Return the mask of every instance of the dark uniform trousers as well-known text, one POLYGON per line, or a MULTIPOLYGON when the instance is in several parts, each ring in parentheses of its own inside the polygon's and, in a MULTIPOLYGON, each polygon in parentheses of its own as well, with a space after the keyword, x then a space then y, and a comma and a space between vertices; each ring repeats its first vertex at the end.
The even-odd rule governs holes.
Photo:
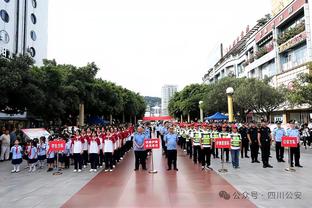
POLYGON ((113 153, 111 152, 106 152, 104 153, 105 163, 105 169, 113 169, 113 153))
POLYGON ((186 144, 186 138, 180 137, 179 140, 181 149, 183 149, 184 151, 186 144))
POLYGON ((89 154, 89 156, 91 165, 91 169, 97 169, 98 161, 98 154, 96 153, 93 153, 89 154))
POLYGON ((215 149, 215 142, 213 142, 212 145, 212 153, 214 157, 215 158, 219 158, 219 151, 216 147, 215 149))
POLYGON ((251 145, 250 143, 251 153, 251 157, 252 161, 258 161, 259 145, 257 141, 252 141, 251 145))
POLYGON ((197 163, 197 160, 200 164, 201 160, 201 149, 200 145, 196 145, 198 146, 193 146, 193 159, 194 163, 197 163))
POLYGON ((226 162, 229 162, 229 148, 224 148, 223 150, 223 154, 221 156, 221 161, 223 159, 224 155, 225 152, 226 162))
POLYGON ((135 169, 139 169, 139 164, 141 164, 143 169, 146 169, 146 162, 147 152, 145 151, 134 151, 135 155, 135 169))
POLYGON ((249 144, 249 140, 247 139, 242 139, 242 143, 241 154, 242 159, 244 156, 244 154, 246 158, 248 156, 249 144))
POLYGON ((270 142, 268 141, 261 141, 261 152, 263 165, 267 165, 269 164, 270 148, 270 142))
POLYGON ((187 153, 191 159, 192 157, 192 143, 190 139, 189 140, 188 139, 186 143, 187 145, 187 153))
POLYGON ((175 170, 177 167, 177 150, 167 150, 168 167, 168 169, 170 169, 172 168, 172 164, 175 170))
POLYGON ((284 157, 284 147, 281 146, 281 142, 276 142, 275 146, 276 152, 276 159, 279 161, 283 159, 284 157))
POLYGON ((203 147, 202 152, 202 157, 201 162, 202 160, 202 166, 205 166, 206 164, 206 167, 209 167, 211 163, 211 147, 203 147))
POLYGON ((297 147, 294 147, 290 148, 290 157, 292 167, 293 165, 293 159, 295 159, 295 164, 296 166, 300 165, 300 161, 299 163, 300 157, 300 146, 298 143, 297 147))

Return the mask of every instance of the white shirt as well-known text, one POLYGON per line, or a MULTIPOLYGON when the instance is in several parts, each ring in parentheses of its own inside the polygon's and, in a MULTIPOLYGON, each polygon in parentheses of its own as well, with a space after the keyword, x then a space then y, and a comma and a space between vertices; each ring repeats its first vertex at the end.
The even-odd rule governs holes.
POLYGON ((10 135, 8 134, 9 135, 3 134, 2 134, 0 138, 0 141, 2 141, 2 145, 10 145, 10 135))
POLYGON ((105 139, 104 142, 104 152, 113 152, 113 147, 114 149, 113 145, 113 142, 111 140, 107 139, 105 139))
POLYGON ((95 141, 91 140, 90 143, 89 149, 89 153, 98 153, 99 149, 99 145, 98 147, 97 141, 95 141))
POLYGON ((82 149, 82 145, 81 141, 74 141, 73 148, 73 153, 81 153, 82 149))

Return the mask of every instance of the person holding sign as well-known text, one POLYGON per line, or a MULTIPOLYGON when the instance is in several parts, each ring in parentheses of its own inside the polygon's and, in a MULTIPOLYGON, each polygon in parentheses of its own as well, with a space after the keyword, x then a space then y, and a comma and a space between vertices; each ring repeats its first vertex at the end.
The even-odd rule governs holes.
POLYGON ((230 134, 231 140, 231 156, 233 168, 237 169, 238 167, 239 169, 239 153, 242 146, 242 141, 241 134, 237 132, 237 127, 236 125, 232 125, 232 133, 230 134))
MULTIPOLYGON (((227 126, 228 128, 227 124, 223 124, 222 126, 222 130, 219 134, 219 138, 230 138, 230 133, 227 132, 227 126)), ((224 152, 226 153, 226 161, 228 164, 229 160, 229 148, 224 148, 224 152)), ((223 158, 224 156, 222 155, 221 154, 222 158, 221 156, 221 160, 223 160, 222 156, 223 158)))
POLYGON ((295 157, 295 166, 298 167, 302 168, 303 166, 300 165, 300 135, 299 130, 295 128, 295 124, 294 121, 290 121, 289 123, 290 125, 290 129, 287 130, 286 135, 292 137, 296 137, 297 139, 297 147, 291 147, 290 150, 290 155, 291 167, 293 167, 293 160, 295 157))
POLYGON ((177 166, 177 144, 178 138, 177 136, 174 132, 174 128, 172 127, 169 128, 169 133, 164 136, 165 144, 167 148, 167 153, 168 167, 168 171, 172 169, 172 165, 173 163, 174 170, 178 171, 177 166))
POLYGON ((215 147, 215 139, 218 138, 219 138, 219 132, 218 132, 216 124, 213 124, 212 127, 211 135, 212 143, 212 153, 214 157, 215 158, 219 158, 219 152, 218 154, 219 150, 216 148, 215 147))
POLYGON ((135 171, 139 170, 139 164, 141 164, 143 169, 143 170, 147 170, 146 165, 146 160, 147 154, 145 149, 144 148, 144 144, 145 134, 143 133, 143 129, 140 125, 140 127, 138 127, 137 131, 134 135, 133 143, 134 147, 135 159, 135 171))
POLYGON ((211 133, 206 128, 206 124, 204 124, 203 127, 204 127, 203 131, 201 135, 201 141, 200 141, 202 152, 202 160, 201 158, 202 164, 202 170, 206 169, 211 170, 213 169, 210 167, 211 161, 211 133))

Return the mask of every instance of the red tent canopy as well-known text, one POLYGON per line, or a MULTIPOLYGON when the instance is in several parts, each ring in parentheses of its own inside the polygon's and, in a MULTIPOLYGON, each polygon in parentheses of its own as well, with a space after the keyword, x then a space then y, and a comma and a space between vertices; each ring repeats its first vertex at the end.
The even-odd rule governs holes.
POLYGON ((143 121, 150 121, 165 120, 170 120, 174 119, 170 116, 161 116, 157 117, 154 116, 150 117, 143 117, 143 121))

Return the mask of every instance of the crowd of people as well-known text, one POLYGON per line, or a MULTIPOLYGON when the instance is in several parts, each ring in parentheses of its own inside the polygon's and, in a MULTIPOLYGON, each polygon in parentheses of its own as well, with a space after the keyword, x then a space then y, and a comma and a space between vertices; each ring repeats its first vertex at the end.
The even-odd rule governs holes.
POLYGON ((303 168, 300 162, 300 140, 306 148, 311 147, 311 130, 307 125, 303 125, 301 129, 292 121, 289 122, 287 130, 282 127, 281 122, 277 122, 276 126, 272 131, 268 126, 267 122, 263 120, 260 124, 253 122, 240 124, 218 123, 187 123, 165 122, 156 123, 152 126, 150 122, 142 123, 135 128, 132 124, 128 124, 101 126, 95 126, 83 128, 72 129, 66 128, 62 129, 48 130, 52 134, 47 138, 43 137, 21 141, 20 136, 15 136, 14 140, 10 139, 12 134, 5 128, 0 136, 1 146, 1 161, 7 160, 11 157, 13 166, 12 173, 19 172, 21 163, 25 161, 30 172, 47 167, 47 172, 57 169, 69 169, 72 164, 74 172, 80 172, 89 166, 92 173, 104 167, 104 172, 113 171, 114 167, 122 160, 126 152, 133 148, 135 157, 135 171, 139 170, 140 163, 143 170, 147 170, 146 162, 150 151, 144 148, 144 140, 152 138, 152 133, 155 132, 155 136, 161 139, 162 144, 163 154, 167 159, 168 171, 173 169, 178 172, 177 163, 177 145, 181 147, 195 164, 200 164, 203 170, 212 170, 211 163, 211 158, 220 158, 222 162, 231 162, 235 169, 239 168, 239 162, 240 158, 250 158, 252 163, 260 163, 258 156, 261 152, 261 159, 263 164, 263 168, 273 168, 269 161, 271 156, 271 147, 274 142, 277 162, 285 162, 284 157, 284 147, 281 145, 283 136, 291 136, 297 138, 297 146, 290 148, 290 166, 303 168), (215 147, 215 138, 231 138, 230 148, 219 149, 215 147), (60 152, 51 151, 49 145, 50 141, 65 141, 65 149, 60 152))
MULTIPOLYGON (((300 130, 294 121, 290 121, 286 130, 282 127, 281 122, 277 122, 277 124, 273 131, 268 127, 268 123, 263 119, 260 124, 253 121, 249 123, 238 124, 220 123, 181 123, 169 124, 171 123, 158 124, 154 127, 158 138, 159 136, 162 141, 163 153, 168 159, 168 169, 170 169, 169 160, 172 160, 172 156, 170 152, 173 148, 168 146, 168 134, 172 137, 169 130, 174 129, 177 136, 177 142, 195 164, 201 164, 203 170, 212 170, 211 165, 211 155, 214 158, 221 158, 221 162, 230 162, 230 154, 233 168, 239 168, 239 158, 250 158, 252 163, 260 163, 258 156, 261 152, 261 159, 263 164, 263 168, 273 168, 269 161, 271 156, 271 147, 273 143, 275 144, 276 158, 277 162, 285 162, 284 157, 284 147, 281 145, 283 136, 287 136, 296 137, 297 146, 290 148, 290 163, 291 167, 303 167, 300 163, 300 141, 306 145, 311 146, 311 131, 306 124, 300 130), (219 149, 215 148, 215 138, 231 138, 230 148, 219 149), (247 154, 250 150, 250 156, 247 154)), ((176 151, 173 157, 173 162, 176 169, 176 151)))
POLYGON ((13 168, 11 172, 14 173, 20 171, 20 164, 24 161, 26 161, 29 172, 35 172, 38 168, 43 169, 46 165, 48 173, 54 169, 62 170, 70 168, 70 164, 74 166, 74 172, 80 172, 88 166, 90 166, 90 172, 97 172, 97 169, 105 167, 105 172, 112 171, 117 164, 122 160, 126 152, 128 152, 132 147, 132 139, 134 128, 131 124, 123 124, 121 125, 111 125, 104 127, 100 127, 98 126, 73 130, 66 129, 62 131, 51 131, 52 134, 47 138, 43 136, 39 138, 29 139, 24 142, 20 142, 21 138, 16 138, 10 148, 10 137, 7 130, 0 136, 2 143, 2 147, 1 158, 3 160, 9 160, 9 155, 11 154, 13 168), (56 152, 51 150, 49 143, 51 141, 65 141, 65 147, 63 151, 56 152))

